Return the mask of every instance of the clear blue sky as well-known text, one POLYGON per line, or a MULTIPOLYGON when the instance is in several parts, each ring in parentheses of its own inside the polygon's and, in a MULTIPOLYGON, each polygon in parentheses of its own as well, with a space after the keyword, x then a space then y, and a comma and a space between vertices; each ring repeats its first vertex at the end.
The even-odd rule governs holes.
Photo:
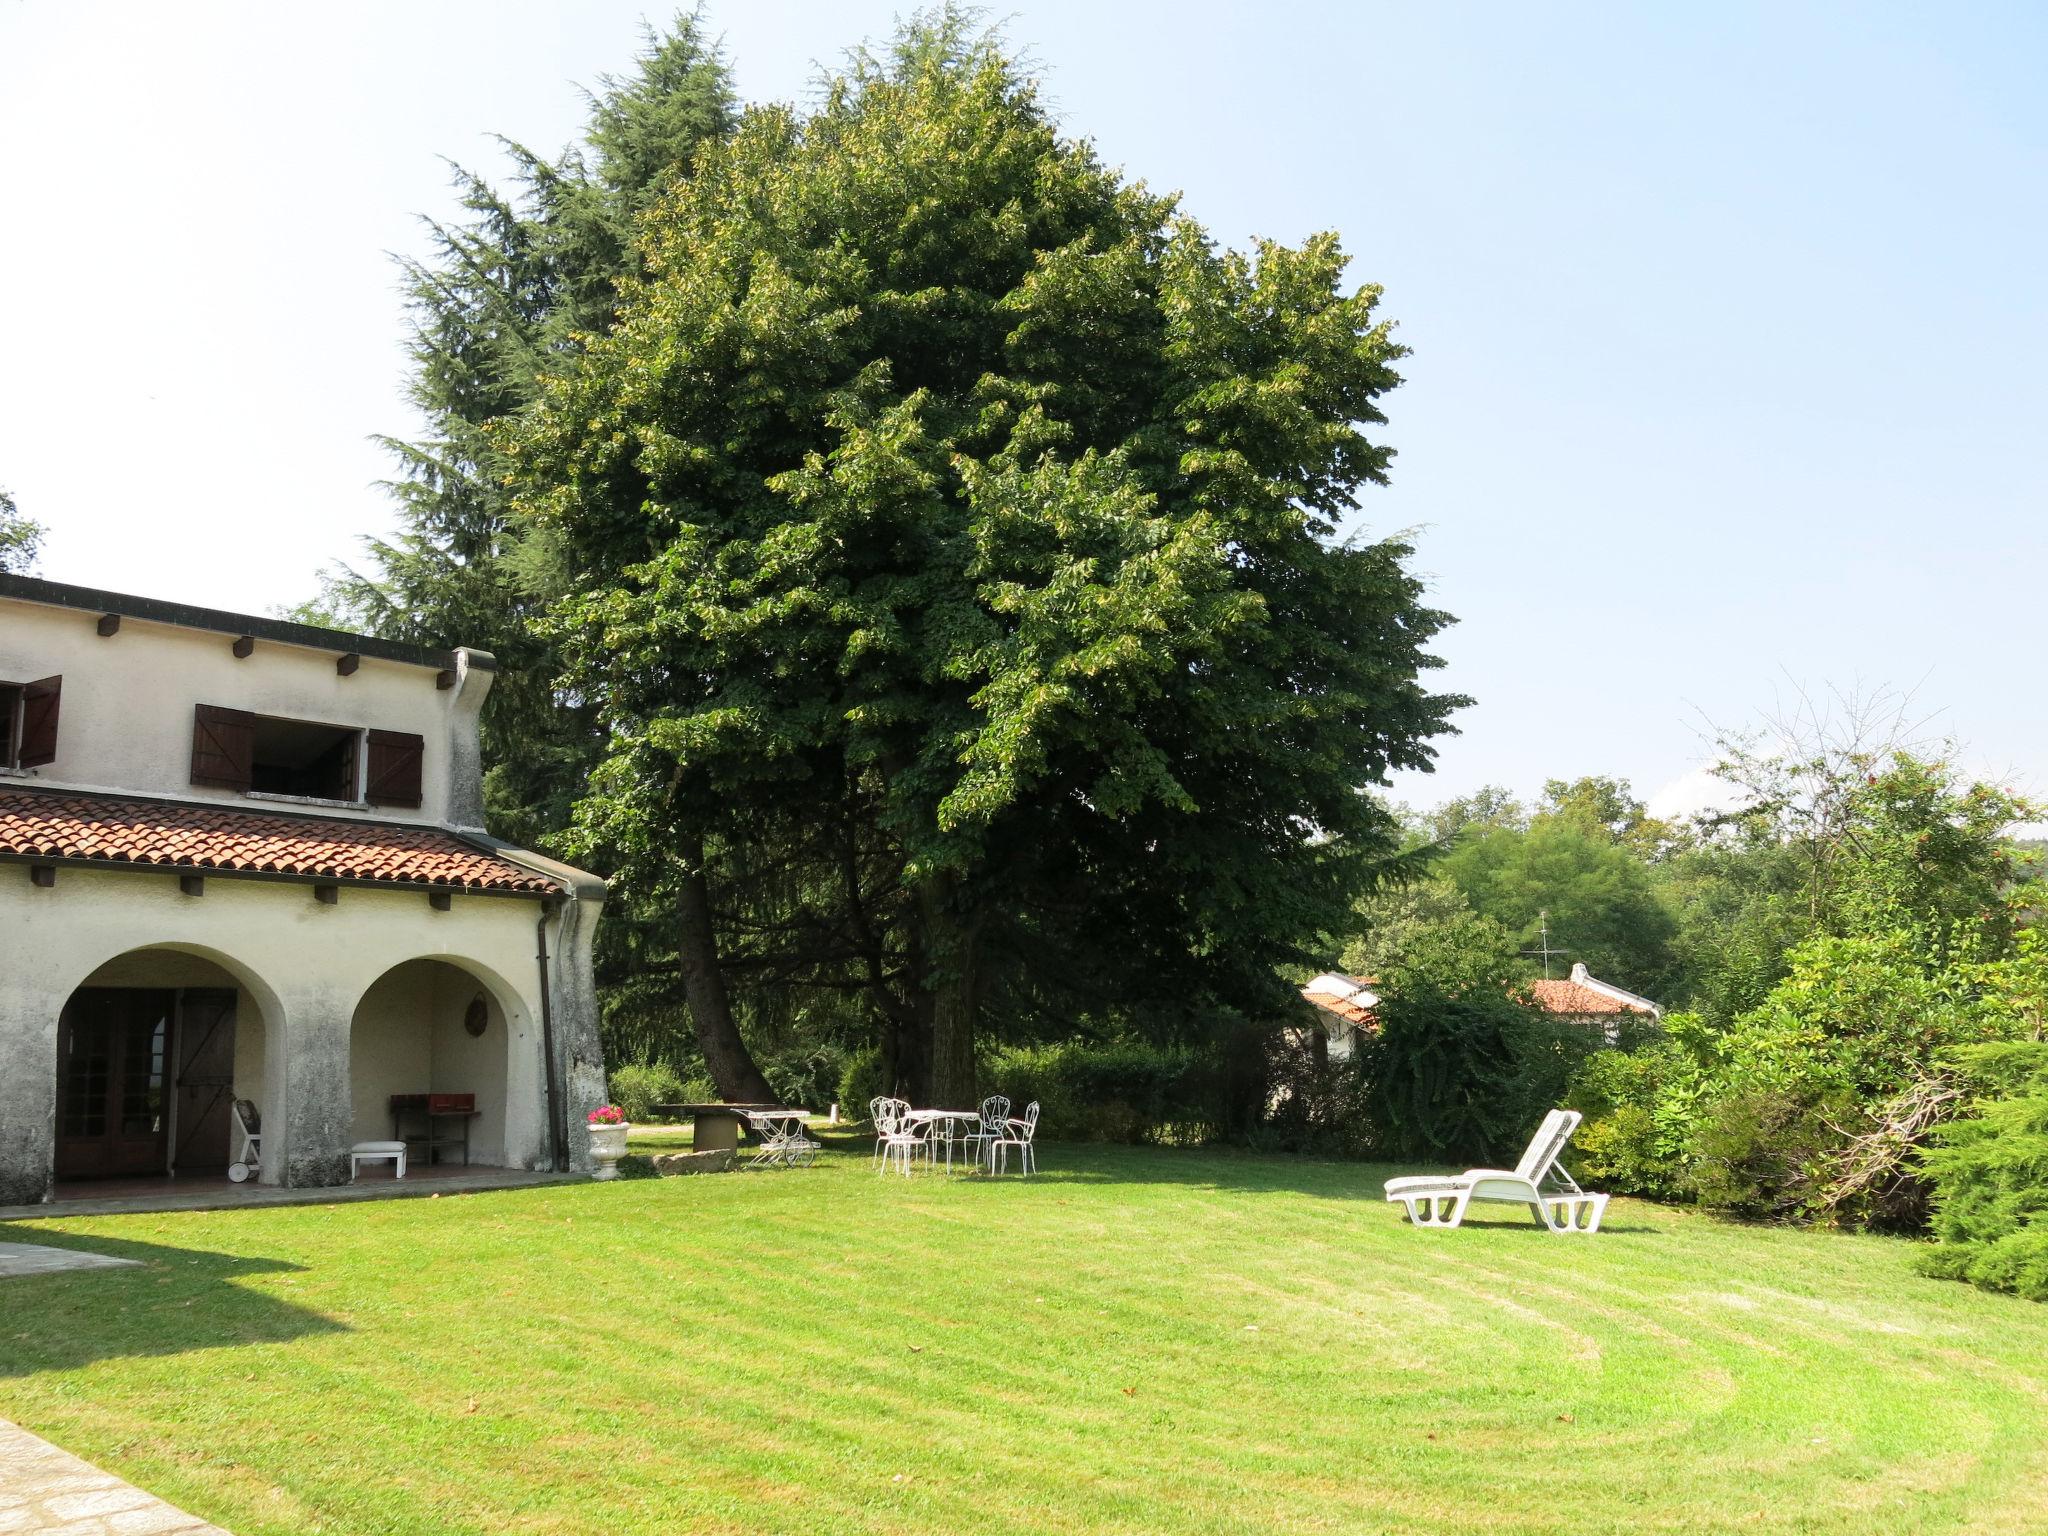
MULTIPOLYGON (((1389 407, 1395 483, 1363 508, 1372 529, 1419 528, 1420 565, 1459 624, 1444 641, 1445 684, 1479 698, 1418 801, 1495 780, 1530 792, 1547 776, 1618 772, 1651 793, 1700 758, 1699 717, 1740 724, 1793 683, 1910 685, 1982 765, 2048 789, 2038 601, 2048 548, 2041 460, 2048 410, 2048 13, 2029 7, 1265 5, 1023 0, 1008 14, 1071 131, 1184 204, 1227 243, 1337 228, 1415 351, 1389 407)), ((645 6, 472 0, 331 7, 0 0, 0 482, 52 528, 46 575, 257 611, 307 595, 316 569, 390 521, 371 433, 408 431, 391 251, 420 248, 414 213, 450 211, 441 155, 489 166, 493 131, 553 149, 577 131, 581 84, 627 65, 645 6)), ((749 98, 803 98, 819 61, 890 25, 889 4, 728 2, 711 10, 749 98)))

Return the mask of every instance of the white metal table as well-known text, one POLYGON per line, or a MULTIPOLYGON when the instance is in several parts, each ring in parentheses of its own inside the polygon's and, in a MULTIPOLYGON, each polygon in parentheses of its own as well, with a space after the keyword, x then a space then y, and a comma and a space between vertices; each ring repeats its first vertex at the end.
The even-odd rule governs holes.
MULTIPOLYGON (((971 1127, 979 1126, 980 1116, 977 1111, 960 1111, 936 1109, 911 1109, 905 1117, 908 1122, 928 1124, 934 1132, 943 1127, 945 1134, 943 1138, 947 1171, 952 1171, 953 1151, 956 1139, 952 1133, 954 1124, 965 1122, 971 1127)), ((926 1145, 927 1157, 936 1167, 938 1142, 934 1141, 928 1131, 926 1145)))

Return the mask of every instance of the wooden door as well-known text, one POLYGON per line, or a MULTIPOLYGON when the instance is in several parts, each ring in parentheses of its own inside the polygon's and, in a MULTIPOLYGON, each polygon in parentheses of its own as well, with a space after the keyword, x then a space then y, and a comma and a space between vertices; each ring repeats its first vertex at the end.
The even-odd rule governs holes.
POLYGON ((171 1166, 178 1173, 224 1170, 230 1159, 230 1107, 233 1095, 237 993, 231 988, 189 988, 179 991, 176 1011, 174 1153, 171 1166))
POLYGON ((169 1116, 168 1069, 173 1038, 175 994, 165 989, 83 988, 74 993, 60 1020, 56 1169, 59 1179, 162 1173, 167 1166, 169 1116))

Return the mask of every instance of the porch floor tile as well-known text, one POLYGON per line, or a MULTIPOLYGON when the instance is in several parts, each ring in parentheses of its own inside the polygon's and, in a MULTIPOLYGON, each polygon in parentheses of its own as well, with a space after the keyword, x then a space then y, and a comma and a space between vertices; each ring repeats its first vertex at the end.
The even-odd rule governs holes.
POLYGON ((474 1166, 435 1165, 410 1167, 406 1179, 398 1180, 386 1169, 365 1168, 357 1183, 323 1187, 287 1188, 253 1182, 235 1184, 222 1177, 163 1177, 60 1184, 55 1200, 43 1203, 0 1206, 0 1220, 45 1220, 62 1217, 313 1204, 459 1194, 586 1180, 589 1174, 474 1166))

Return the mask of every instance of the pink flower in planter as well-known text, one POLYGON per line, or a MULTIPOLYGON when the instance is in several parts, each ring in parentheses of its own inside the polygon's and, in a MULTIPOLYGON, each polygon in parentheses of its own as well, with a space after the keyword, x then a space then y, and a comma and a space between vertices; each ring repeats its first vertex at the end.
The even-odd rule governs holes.
POLYGON ((606 1105, 590 1112, 587 1117, 587 1122, 592 1125, 613 1125, 625 1123, 626 1118, 622 1110, 613 1105, 606 1105))

